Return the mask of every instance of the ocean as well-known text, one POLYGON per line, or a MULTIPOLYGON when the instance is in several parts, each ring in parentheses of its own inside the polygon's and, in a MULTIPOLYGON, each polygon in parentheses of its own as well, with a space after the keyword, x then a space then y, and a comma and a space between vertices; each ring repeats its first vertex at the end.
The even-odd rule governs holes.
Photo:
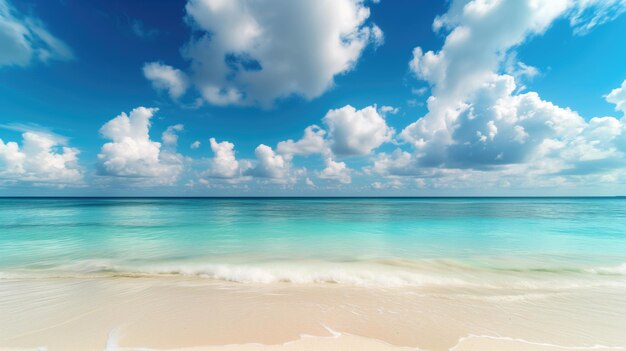
POLYGON ((285 282, 300 283, 333 283, 391 287, 456 284, 553 287, 575 285, 626 285, 626 199, 618 198, 36 198, 0 198, 0 277, 126 276, 192 275, 210 279, 259 283, 285 282))

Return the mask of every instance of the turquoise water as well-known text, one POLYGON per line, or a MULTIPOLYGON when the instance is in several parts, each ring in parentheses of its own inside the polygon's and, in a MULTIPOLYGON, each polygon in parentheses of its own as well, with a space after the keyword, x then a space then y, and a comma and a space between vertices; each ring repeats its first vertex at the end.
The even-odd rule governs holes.
POLYGON ((280 281, 297 283, 326 282, 394 286, 415 285, 470 285, 551 287, 558 283, 567 286, 626 285, 626 198, 540 198, 376 199, 372 198, 320 199, 115 199, 90 198, 70 199, 22 199, 0 198, 0 277, 102 276, 121 275, 153 276, 177 274, 244 282, 264 283, 280 281))

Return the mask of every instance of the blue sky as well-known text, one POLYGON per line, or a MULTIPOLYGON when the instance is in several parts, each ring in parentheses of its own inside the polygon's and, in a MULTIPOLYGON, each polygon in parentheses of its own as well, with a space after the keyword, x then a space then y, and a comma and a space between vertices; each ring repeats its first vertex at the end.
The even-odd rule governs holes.
POLYGON ((621 44, 626 28, 626 0, 475 1, 247 1, 190 0, 186 1, 0 1, 0 195, 447 195, 625 195, 626 165, 626 46, 621 44))

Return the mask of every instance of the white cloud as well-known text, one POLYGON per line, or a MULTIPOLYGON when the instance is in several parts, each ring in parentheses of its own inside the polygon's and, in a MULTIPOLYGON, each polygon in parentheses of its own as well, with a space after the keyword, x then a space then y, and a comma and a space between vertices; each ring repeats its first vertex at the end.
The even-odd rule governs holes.
POLYGON ((144 178, 143 181, 147 184, 170 184, 175 182, 183 169, 184 158, 172 150, 164 150, 159 142, 150 140, 149 132, 151 119, 158 109, 152 108, 139 107, 132 110, 130 114, 122 113, 102 126, 99 133, 113 141, 102 145, 100 154, 98 154, 100 174, 110 176, 134 178, 135 177, 144 178))
POLYGON ((616 105, 616 110, 623 112, 626 116, 626 78, 622 83, 620 87, 612 90, 606 97, 606 101, 616 105))
MULTIPOLYGON (((518 60, 516 52, 512 52, 508 54, 506 59, 504 63, 504 71, 509 75, 513 76, 518 83, 524 80, 530 80, 539 74, 539 71, 536 67, 530 66, 518 60)), ((518 90, 524 90, 519 88, 518 88, 518 90)))
MULTIPOLYGON (((277 143, 276 152, 270 147, 265 145, 261 145, 256 149, 257 165, 246 174, 261 178, 270 178, 277 182, 288 183, 293 183, 300 170, 293 171, 293 156, 322 155, 326 167, 317 173, 318 178, 334 180, 347 184, 351 182, 350 170, 344 162, 338 162, 334 160, 335 155, 345 156, 350 155, 366 155, 386 141, 390 141, 393 134, 393 129, 388 127, 383 117, 377 110, 375 105, 358 110, 349 105, 342 108, 328 111, 323 120, 324 124, 328 126, 328 132, 316 125, 311 125, 304 130, 304 135, 297 141, 290 139, 277 143)), ((387 106, 384 110, 389 113, 395 112, 395 108, 387 106)))
POLYGON ((181 70, 173 68, 172 66, 162 64, 158 62, 153 62, 144 64, 143 69, 143 74, 152 84, 155 89, 160 90, 166 90, 172 99, 176 99, 185 93, 188 87, 188 78, 181 70))
POLYGON ((22 136, 22 147, 15 142, 4 142, 0 138, 0 181, 17 182, 21 181, 34 182, 42 184, 67 185, 82 183, 82 173, 77 163, 78 149, 65 146, 65 141, 50 134, 35 132, 24 132, 22 136))
MULTIPOLYGON (((448 34, 441 50, 425 52, 420 48, 415 48, 409 67, 413 73, 430 84, 432 93, 428 100, 428 113, 403 130, 399 136, 414 146, 414 153, 399 151, 390 156, 385 154, 378 155, 372 170, 380 174, 395 175, 415 175, 421 177, 466 177, 470 176, 483 177, 485 172, 508 177, 550 175, 554 180, 565 175, 579 175, 605 171, 623 166, 624 149, 617 136, 624 130, 620 121, 612 117, 594 118, 588 122, 571 109, 560 107, 541 99, 536 92, 520 94, 515 80, 537 74, 536 70, 516 60, 513 49, 533 35, 540 35, 558 18, 576 13, 577 9, 594 7, 593 1, 476 1, 454 1, 447 13, 437 19, 433 27, 437 30, 447 29, 448 34), (460 173, 453 169, 475 171, 460 173), (500 74, 501 69, 511 74, 500 74), (441 171, 431 171, 441 166, 441 171)), ((607 100, 619 106, 619 88, 607 96, 607 100)))
POLYGON ((384 117, 379 114, 375 106, 369 106, 357 111, 354 107, 348 105, 341 108, 328 111, 322 121, 329 127, 328 133, 332 151, 337 155, 367 155, 374 149, 391 140, 394 132, 394 130, 387 125, 384 117))
POLYGON ((198 140, 197 140, 193 142, 190 146, 191 149, 197 149, 201 146, 201 142, 198 140))
POLYGON ((393 153, 389 154, 385 153, 380 153, 375 156, 373 160, 373 166, 366 168, 366 173, 371 173, 373 172, 380 175, 398 175, 402 176, 407 175, 414 175, 418 173, 417 167, 415 164, 415 160, 412 155, 408 152, 397 148, 393 153))
POLYGON ((613 20, 622 14, 626 11, 626 0, 577 0, 572 8, 570 15, 569 13, 570 22, 576 34, 584 35, 597 26, 613 20))
POLYGON ((246 162, 238 161, 235 156, 234 144, 227 141, 219 142, 219 143, 212 137, 210 140, 211 151, 212 149, 214 156, 211 161, 209 170, 207 174, 212 177, 221 178, 240 178, 242 174, 248 167, 248 163, 246 162))
POLYGON ((178 136, 176 133, 184 130, 184 126, 181 124, 175 124, 177 125, 170 126, 163 132, 162 136, 162 140, 164 144, 171 145, 176 145, 178 141, 178 136))
POLYGON ((0 0, 0 49, 0 66, 26 66, 35 60, 43 62, 47 62, 51 60, 70 60, 74 58, 72 51, 65 43, 48 32, 43 23, 37 18, 25 16, 20 13, 5 0, 0 0))
POLYGON ((186 6, 187 20, 195 32, 194 37, 182 48, 183 56, 191 62, 190 75, 200 93, 206 101, 214 105, 253 104, 269 105, 276 99, 296 95, 309 99, 316 98, 334 85, 334 77, 353 69, 367 45, 379 46, 384 40, 384 35, 378 26, 367 22, 371 12, 362 0, 253 1, 249 0, 190 0, 186 6))
POLYGON ((289 173, 289 162, 282 156, 275 153, 271 147, 261 144, 255 150, 255 155, 257 159, 257 164, 250 172, 251 175, 262 178, 268 178, 276 180, 280 182, 287 181, 289 173))
MULTIPOLYGON (((589 131, 596 128, 574 112, 541 99, 537 93, 515 94, 516 84, 513 76, 497 73, 507 58, 507 52, 531 36, 543 33, 555 19, 568 13, 575 4, 568 1, 485 1, 453 2, 449 12, 437 19, 435 27, 447 28, 449 33, 441 50, 437 52, 425 52, 416 47, 410 67, 417 77, 425 80, 431 85, 433 93, 428 100, 428 114, 402 130, 401 137, 415 147, 415 155, 397 154, 394 160, 382 155, 377 167, 385 172, 407 173, 396 166, 401 161, 414 172, 421 167, 434 167, 488 169, 498 166, 517 164, 531 164, 547 173, 590 167, 590 164, 583 165, 575 159, 573 150, 583 150, 598 157, 616 157, 616 146, 610 143, 600 143, 589 139, 589 131), (561 151, 555 150, 554 145, 559 145, 561 151)), ((529 67, 517 62, 515 66, 529 71, 529 67)))
MULTIPOLYGON (((328 132, 315 124, 305 128, 303 136, 298 140, 289 139, 278 143, 275 152, 271 147, 261 144, 255 151, 257 160, 254 168, 245 173, 258 178, 271 178, 274 182, 285 183, 293 183, 299 174, 305 174, 306 170, 300 169, 293 170, 293 156, 319 155, 323 157, 325 168, 316 173, 319 178, 334 180, 347 184, 351 182, 350 170, 344 162, 338 162, 334 160, 335 155, 345 156, 350 155, 366 155, 386 141, 390 141, 393 134, 393 129, 388 127, 383 117, 377 110, 375 105, 358 110, 349 105, 335 110, 329 110, 323 119, 324 124, 328 126, 328 132)), ((388 107, 386 112, 392 112, 396 108, 388 107)))
POLYGON ((303 137, 297 141, 290 140, 279 142, 277 146, 277 152, 285 157, 286 159, 291 160, 294 155, 326 154, 329 151, 324 138, 326 132, 316 125, 313 125, 306 128, 305 129, 303 137))
POLYGON ((394 179, 390 181, 385 183, 377 181, 372 183, 371 187, 376 190, 393 189, 398 189, 404 185, 400 179, 394 179))
POLYGON ((399 112, 399 108, 391 106, 382 106, 380 109, 381 114, 396 114, 399 112))
POLYGON ((344 162, 337 162, 328 157, 325 161, 326 168, 325 168, 317 174, 317 178, 325 179, 334 180, 344 184, 348 184, 352 182, 351 181, 350 170, 344 162))
MULTIPOLYGON (((289 139, 278 143, 275 150, 269 146, 262 144, 255 149, 255 160, 237 160, 234 151, 234 144, 227 141, 219 143, 214 139, 209 140, 215 156, 210 162, 209 170, 203 174, 209 177, 226 179, 228 183, 247 181, 254 179, 280 184, 293 184, 299 179, 304 179, 307 174, 306 168, 295 168, 293 162, 295 156, 321 155, 324 162, 324 168, 316 173, 319 178, 337 181, 346 184, 351 182, 351 169, 343 162, 336 162, 333 151, 347 148, 348 152, 342 151, 341 155, 352 154, 365 154, 378 146, 385 141, 389 140, 394 131, 386 125, 383 117, 378 113, 375 106, 370 106, 358 111, 349 105, 337 110, 330 110, 323 121, 330 127, 330 133, 316 125, 308 126, 299 140, 289 139), (331 150, 333 142, 335 147, 331 150)), ((305 184, 312 186, 309 181, 305 180, 305 184)))
POLYGON ((305 180, 305 184, 310 187, 313 188, 317 187, 316 186, 314 182, 308 177, 305 180))

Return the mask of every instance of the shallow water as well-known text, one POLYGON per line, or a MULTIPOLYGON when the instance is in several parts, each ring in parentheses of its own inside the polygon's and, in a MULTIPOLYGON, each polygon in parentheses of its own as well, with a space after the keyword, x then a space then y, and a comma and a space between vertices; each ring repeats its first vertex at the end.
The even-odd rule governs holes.
POLYGON ((93 276, 136 276, 169 274, 195 275, 214 279, 261 283, 281 281, 294 283, 329 282, 373 286, 461 286, 574 288, 584 286, 626 286, 626 198, 471 198, 375 199, 371 198, 325 199, 174 199, 170 198, 126 199, 83 198, 75 199, 8 199, 0 199, 0 277, 93 276))

